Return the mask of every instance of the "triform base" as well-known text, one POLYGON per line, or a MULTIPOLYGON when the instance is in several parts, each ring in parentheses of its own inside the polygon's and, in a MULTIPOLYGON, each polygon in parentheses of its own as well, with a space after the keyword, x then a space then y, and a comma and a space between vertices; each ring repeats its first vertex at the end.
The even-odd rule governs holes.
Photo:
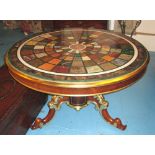
POLYGON ((126 129, 126 125, 123 125, 120 119, 118 118, 113 119, 109 114, 107 110, 108 106, 108 103, 103 96, 104 95, 100 95, 85 97, 72 97, 62 96, 58 96, 54 95, 56 96, 52 96, 51 101, 50 100, 48 104, 49 110, 49 111, 46 117, 42 119, 41 118, 37 118, 31 127, 31 129, 34 129, 41 128, 52 119, 56 111, 60 109, 61 104, 65 103, 71 107, 77 110, 79 110, 83 108, 88 105, 88 104, 93 103, 95 104, 97 109, 98 109, 100 113, 106 121, 118 128, 122 130, 124 130, 126 129))

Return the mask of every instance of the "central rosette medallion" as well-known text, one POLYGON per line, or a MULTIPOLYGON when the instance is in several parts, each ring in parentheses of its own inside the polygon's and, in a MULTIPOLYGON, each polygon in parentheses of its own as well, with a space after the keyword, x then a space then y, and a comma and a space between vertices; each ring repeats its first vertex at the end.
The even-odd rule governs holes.
POLYGON ((78 43, 74 44, 73 44, 69 46, 70 49, 75 50, 81 51, 85 49, 87 47, 85 45, 78 43))

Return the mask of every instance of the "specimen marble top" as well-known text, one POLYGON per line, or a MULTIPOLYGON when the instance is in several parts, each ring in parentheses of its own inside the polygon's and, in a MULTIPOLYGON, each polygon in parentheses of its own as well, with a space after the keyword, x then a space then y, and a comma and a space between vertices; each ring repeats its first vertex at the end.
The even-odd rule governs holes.
POLYGON ((51 32, 41 33, 27 38, 14 44, 7 54, 6 59, 7 64, 14 70, 18 73, 26 77, 36 79, 38 80, 63 82, 63 83, 67 82, 71 83, 92 82, 106 81, 107 80, 124 79, 129 77, 145 66, 148 60, 148 53, 144 46, 135 40, 131 38, 120 35, 106 31, 94 29, 86 29, 75 28, 71 29, 65 29, 57 31, 51 32))

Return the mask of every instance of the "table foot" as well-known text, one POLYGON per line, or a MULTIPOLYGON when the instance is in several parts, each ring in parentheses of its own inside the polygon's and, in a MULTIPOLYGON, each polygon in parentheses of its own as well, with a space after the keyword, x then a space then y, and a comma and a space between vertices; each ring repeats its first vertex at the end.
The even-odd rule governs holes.
POLYGON ((36 119, 32 125, 31 128, 33 130, 38 128, 42 128, 44 124, 48 123, 53 117, 55 113, 55 109, 50 109, 46 117, 42 119, 40 118, 36 118, 36 119))
POLYGON ((33 130, 38 128, 42 128, 44 124, 45 125, 46 124, 53 118, 56 111, 57 110, 59 110, 62 103, 66 101, 68 101, 68 97, 57 96, 53 96, 51 100, 48 104, 49 110, 48 114, 44 117, 46 118, 40 119, 42 118, 36 118, 36 119, 32 125, 31 128, 33 130))
POLYGON ((94 96, 88 97, 89 102, 93 102, 96 106, 96 107, 100 112, 100 113, 107 122, 122 130, 125 130, 127 126, 122 124, 121 120, 118 118, 113 119, 109 114, 107 110, 109 104, 102 95, 96 95, 98 96, 94 96))
POLYGON ((118 118, 113 119, 109 114, 107 110, 107 109, 103 110, 102 109, 101 113, 105 120, 116 127, 122 130, 125 130, 127 126, 122 124, 121 120, 118 118))

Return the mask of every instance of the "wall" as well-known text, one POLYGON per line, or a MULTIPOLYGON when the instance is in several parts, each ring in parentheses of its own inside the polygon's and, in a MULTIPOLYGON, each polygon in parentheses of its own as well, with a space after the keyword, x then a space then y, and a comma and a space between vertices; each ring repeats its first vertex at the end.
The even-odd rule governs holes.
POLYGON ((155 36, 151 36, 139 35, 134 36, 136 37, 132 37, 134 38, 143 44, 148 50, 148 51, 152 51, 155 52, 155 36))
POLYGON ((151 51, 155 52, 155 20, 142 20, 142 21, 141 25, 137 28, 136 33, 137 34, 132 37, 139 41, 150 51, 151 51))
MULTIPOLYGON (((134 38, 143 44, 149 51, 154 51, 155 53, 155 20, 142 20, 142 22, 138 28, 137 27, 136 34, 132 37, 134 38)), ((114 30, 116 32, 120 32, 120 28, 117 21, 112 20, 110 21, 109 22, 109 28, 110 30, 114 30)))
POLYGON ((137 34, 132 37, 134 38, 142 43, 149 51, 154 51, 155 53, 155 20, 142 20, 142 21, 141 25, 137 28, 136 33, 137 34))

